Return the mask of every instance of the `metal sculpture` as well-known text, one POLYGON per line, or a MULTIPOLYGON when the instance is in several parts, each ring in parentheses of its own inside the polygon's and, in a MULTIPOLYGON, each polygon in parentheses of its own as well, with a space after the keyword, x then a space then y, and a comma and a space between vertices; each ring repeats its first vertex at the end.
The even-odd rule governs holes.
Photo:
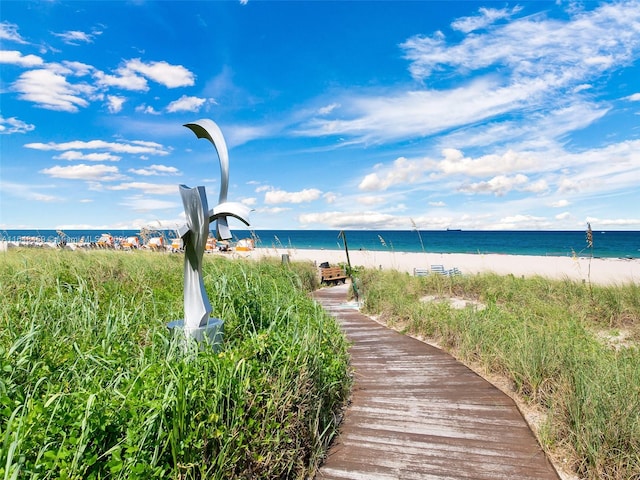
POLYGON ((220 129, 212 120, 204 119, 184 125, 195 133, 198 138, 207 138, 213 145, 220 161, 221 179, 219 202, 213 209, 209 210, 204 186, 191 188, 181 184, 179 188, 186 216, 186 224, 178 228, 178 234, 183 240, 185 253, 184 272, 184 307, 185 317, 181 326, 180 321, 171 323, 169 327, 183 326, 185 335, 200 340, 206 337, 210 339, 217 338, 222 332, 222 320, 209 318, 212 309, 205 290, 202 272, 202 261, 209 232, 210 222, 215 221, 218 240, 226 240, 232 237, 228 224, 228 217, 235 217, 247 225, 250 208, 238 202, 227 202, 229 174, 227 147, 220 129))

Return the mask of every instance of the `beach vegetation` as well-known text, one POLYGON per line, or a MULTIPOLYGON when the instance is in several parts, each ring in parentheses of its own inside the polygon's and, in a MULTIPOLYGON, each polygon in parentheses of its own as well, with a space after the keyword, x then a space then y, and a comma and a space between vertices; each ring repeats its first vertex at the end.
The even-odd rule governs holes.
POLYGON ((604 286, 571 281, 557 281, 538 277, 528 278, 490 274, 449 277, 437 275, 414 277, 395 271, 364 270, 360 272, 359 283, 365 310, 398 329, 435 343, 469 365, 488 375, 507 379, 513 393, 523 404, 543 413, 544 422, 535 428, 542 446, 556 462, 584 479, 623 479, 640 478, 640 291, 638 285, 604 286), (454 308, 451 302, 442 300, 454 298, 466 299, 464 308, 454 308))
POLYGON ((314 266, 270 261, 253 262, 205 256, 202 272, 215 317, 224 319, 225 341, 219 350, 184 343, 184 339, 169 334, 167 322, 183 317, 182 255, 106 251, 76 252, 57 250, 13 249, 0 257, 0 433, 0 479, 39 478, 92 479, 107 478, 242 479, 309 478, 317 467, 337 427, 339 415, 350 389, 346 342, 335 321, 306 295, 317 283, 314 266))

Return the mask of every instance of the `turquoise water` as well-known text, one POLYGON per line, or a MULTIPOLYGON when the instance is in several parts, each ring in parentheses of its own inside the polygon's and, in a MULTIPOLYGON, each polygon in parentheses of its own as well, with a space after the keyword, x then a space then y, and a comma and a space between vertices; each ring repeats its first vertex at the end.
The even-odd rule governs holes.
MULTIPOLYGON (((574 254, 587 257, 592 252, 587 247, 585 231, 419 231, 386 230, 382 231, 345 231, 349 250, 361 250, 445 253, 489 253, 531 255, 570 256, 574 254)), ((281 247, 303 249, 344 249, 342 238, 338 230, 233 230, 235 240, 250 237, 256 238, 256 247, 281 247)), ((593 256, 607 258, 640 258, 640 231, 593 231, 593 256)), ((56 230, 7 230, 0 233, 5 240, 16 240, 24 236, 37 236, 43 241, 55 242, 59 238, 56 230)), ((77 241, 82 237, 87 241, 95 241, 105 231, 81 230, 65 230, 70 241, 77 241)), ((111 230, 111 234, 117 238, 140 234, 137 230, 111 230)), ((166 238, 175 237, 173 231, 164 231, 166 238)))

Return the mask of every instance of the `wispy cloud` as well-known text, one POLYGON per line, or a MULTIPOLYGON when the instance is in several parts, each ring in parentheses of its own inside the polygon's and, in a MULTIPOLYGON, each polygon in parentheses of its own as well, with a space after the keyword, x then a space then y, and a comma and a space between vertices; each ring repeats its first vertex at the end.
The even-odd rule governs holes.
POLYGON ((59 155, 56 155, 52 158, 61 160, 76 161, 82 160, 87 161, 97 162, 106 161, 118 161, 122 158, 120 156, 105 152, 101 153, 83 153, 79 151, 73 150, 68 150, 59 155))
POLYGON ((38 202, 43 202, 45 203, 62 201, 63 199, 58 196, 42 192, 41 190, 51 190, 53 186, 40 186, 32 184, 24 184, 12 182, 0 181, 0 190, 3 192, 15 197, 27 200, 32 200, 38 202))
POLYGON ((35 129, 34 125, 27 123, 15 117, 5 118, 0 115, 0 134, 26 133, 35 129))
POLYGON ((126 99, 125 97, 113 95, 107 95, 107 108, 110 113, 118 113, 121 111, 126 99))
POLYGON ((60 33, 53 33, 53 35, 61 39, 65 43, 69 45, 78 45, 82 43, 86 44, 89 43, 93 43, 95 37, 101 35, 103 32, 96 30, 88 33, 81 31, 75 30, 71 30, 60 33))
POLYGON ((58 143, 54 142, 43 143, 39 142, 24 144, 26 148, 45 151, 87 150, 103 150, 117 153, 136 154, 143 154, 164 156, 169 154, 170 150, 162 145, 155 142, 143 141, 133 141, 125 143, 115 142, 109 142, 101 140, 93 140, 91 141, 74 141, 58 143))
MULTIPOLYGON (((457 43, 450 43, 442 31, 429 36, 420 35, 412 37, 401 45, 410 64, 409 71, 415 80, 432 86, 408 91, 390 88, 383 92, 346 92, 337 98, 341 108, 332 111, 333 118, 315 117, 308 120, 295 131, 299 134, 314 136, 347 136, 360 142, 374 143, 424 137, 444 133, 452 129, 474 127, 482 123, 494 128, 508 119, 506 115, 533 115, 537 112, 544 116, 586 101, 580 95, 586 92, 576 87, 587 83, 607 70, 628 64, 640 49, 637 26, 640 19, 636 2, 602 6, 590 12, 577 13, 566 22, 546 18, 542 15, 513 20, 467 36, 457 43), (465 84, 461 81, 454 87, 436 88, 437 80, 430 81, 435 73, 454 72, 458 77, 467 78, 465 84), (483 68, 499 68, 500 74, 482 74, 483 68), (630 33, 610 38, 613 31, 630 33)), ((518 12, 517 8, 510 11, 484 10, 480 18, 494 20, 511 16, 518 12)), ((607 107, 593 106, 598 114, 587 117, 592 121, 602 115, 607 107)), ((454 25, 466 31, 472 27, 467 18, 454 25)))
POLYGON ((105 187, 109 190, 117 191, 132 190, 141 190, 144 194, 163 195, 177 195, 178 191, 178 186, 174 184, 169 185, 167 184, 158 184, 143 182, 127 182, 105 187))
POLYGON ((515 14, 521 11, 521 7, 515 7, 511 10, 505 9, 497 9, 480 7, 478 11, 478 15, 472 16, 462 17, 452 22, 451 27, 455 30, 465 33, 469 33, 473 31, 486 28, 497 21, 510 18, 515 14))
POLYGON ((182 65, 173 65, 165 61, 155 61, 145 62, 138 58, 134 58, 126 61, 116 69, 114 75, 100 71, 96 71, 94 76, 98 85, 105 87, 112 87, 134 91, 149 91, 147 80, 151 80, 168 88, 174 88, 194 85, 195 79, 195 75, 182 65))
POLYGON ((7 21, 2 21, 4 22, 0 22, 0 39, 4 41, 8 41, 17 43, 22 44, 27 44, 28 42, 22 38, 22 37, 18 32, 18 27, 17 25, 7 21))
POLYGON ((76 180, 99 181, 114 181, 126 178, 119 173, 118 167, 100 164, 96 165, 79 164, 70 166, 56 166, 40 170, 40 173, 56 178, 76 180))
POLYGON ((282 190, 275 189, 266 191, 264 200, 266 204, 270 204, 291 203, 296 204, 314 201, 320 198, 322 194, 320 190, 312 188, 310 189, 305 189, 295 192, 289 192, 282 190))
POLYGON ((176 175, 180 175, 180 171, 175 167, 155 164, 148 167, 140 169, 129 169, 129 172, 139 175, 146 176, 157 176, 176 175))
POLYGON ((171 113, 178 112, 198 112, 205 103, 209 102, 213 102, 213 99, 208 99, 191 96, 184 95, 178 99, 172 102, 167 106, 166 110, 171 113))

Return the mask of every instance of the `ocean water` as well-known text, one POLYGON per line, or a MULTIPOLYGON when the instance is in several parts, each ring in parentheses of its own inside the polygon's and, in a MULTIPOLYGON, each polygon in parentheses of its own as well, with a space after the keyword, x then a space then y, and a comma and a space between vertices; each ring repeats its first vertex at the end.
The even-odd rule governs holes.
MULTIPOLYGON (((410 252, 504 254, 561 256, 589 256, 592 252, 595 257, 610 258, 640 258, 640 231, 593 231, 593 250, 588 248, 585 231, 443 231, 387 230, 381 231, 359 230, 360 231, 344 231, 349 250, 356 250, 410 252)), ((261 230, 253 231, 237 229, 233 231, 235 240, 254 237, 257 247, 280 247, 302 249, 344 249, 344 244, 339 230, 261 230)), ((44 241, 55 242, 60 238, 55 230, 4 230, 0 235, 5 240, 15 241, 26 236, 37 237, 44 241)), ((86 241, 96 241, 104 231, 86 230, 65 230, 70 242, 75 242, 82 238, 86 241)), ((138 230, 116 230, 108 232, 117 237, 140 235, 138 230)), ((175 237, 174 231, 159 232, 169 239, 175 237)))

